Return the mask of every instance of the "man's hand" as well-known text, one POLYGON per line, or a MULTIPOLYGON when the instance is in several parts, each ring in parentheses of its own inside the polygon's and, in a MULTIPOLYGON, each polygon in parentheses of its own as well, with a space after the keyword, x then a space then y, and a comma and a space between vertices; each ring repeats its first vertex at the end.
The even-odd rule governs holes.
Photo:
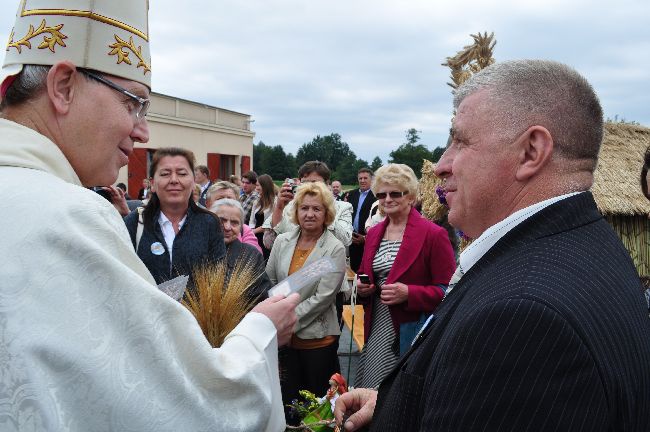
POLYGON ((359 233, 353 232, 352 235, 352 244, 359 245, 364 245, 365 241, 365 236, 359 233))
POLYGON ((341 426, 345 415, 350 415, 343 426, 345 431, 354 431, 370 423, 373 416, 377 398, 377 391, 363 388, 359 388, 343 394, 337 399, 334 413, 337 425, 341 426))
POLYGON ((283 211, 285 207, 294 197, 289 183, 285 182, 280 189, 276 199, 271 218, 271 227, 274 228, 282 221, 283 211))
POLYGON ((408 286, 399 282, 391 284, 383 284, 380 296, 383 303, 387 305, 394 305, 402 303, 408 301, 408 286))
POLYGON ((125 196, 124 190, 113 186, 102 187, 106 191, 110 194, 111 201, 113 205, 123 218, 130 213, 125 196))
POLYGON ((275 296, 265 300, 253 308, 251 312, 257 312, 266 315, 273 323, 277 330, 278 346, 282 346, 288 344, 291 338, 297 318, 295 314, 295 309, 300 301, 300 296, 295 293, 285 298, 279 296, 275 296))
POLYGON ((284 182, 279 192, 277 201, 276 205, 282 210, 294 197, 290 183, 284 182))

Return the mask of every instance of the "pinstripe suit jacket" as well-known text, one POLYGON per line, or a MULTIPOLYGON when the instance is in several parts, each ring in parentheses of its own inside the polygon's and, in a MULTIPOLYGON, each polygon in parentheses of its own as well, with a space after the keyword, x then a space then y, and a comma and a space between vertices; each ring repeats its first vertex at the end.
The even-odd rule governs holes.
POLYGON ((650 431, 650 322, 644 308, 637 274, 628 254, 611 228, 598 212, 590 192, 564 199, 544 209, 509 232, 470 269, 436 311, 436 318, 380 387, 371 431, 650 431))

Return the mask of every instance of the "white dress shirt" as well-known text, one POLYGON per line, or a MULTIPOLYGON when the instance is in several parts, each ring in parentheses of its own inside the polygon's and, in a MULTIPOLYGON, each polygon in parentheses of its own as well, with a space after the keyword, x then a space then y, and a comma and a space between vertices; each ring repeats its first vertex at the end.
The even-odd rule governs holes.
MULTIPOLYGON (((161 228, 170 258, 170 269, 172 264, 172 259, 173 243, 176 236, 176 233, 171 222, 164 214, 161 210, 158 221, 161 228)), ((186 220, 187 216, 186 214, 179 223, 179 232, 186 220)))
POLYGON ((453 287, 468 270, 504 236, 511 230, 522 222, 543 209, 548 206, 563 199, 576 195, 581 192, 574 192, 545 200, 519 210, 509 216, 486 230, 461 253, 456 271, 452 277, 447 293, 449 293, 453 287))

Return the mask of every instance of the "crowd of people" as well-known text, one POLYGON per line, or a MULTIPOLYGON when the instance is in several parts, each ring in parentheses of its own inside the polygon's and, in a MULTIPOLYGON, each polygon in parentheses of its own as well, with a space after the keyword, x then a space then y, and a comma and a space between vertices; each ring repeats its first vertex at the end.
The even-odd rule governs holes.
POLYGON ((250 292, 257 302, 267 298, 267 290, 304 266, 324 256, 332 257, 340 271, 328 275, 302 293, 296 309, 297 322, 287 345, 280 348, 281 390, 287 424, 298 425, 299 419, 289 405, 298 398, 300 389, 323 395, 327 389, 329 376, 341 371, 337 355, 341 323, 341 307, 349 288, 344 271, 349 265, 357 275, 358 302, 364 306, 364 344, 354 384, 356 388, 378 388, 401 361, 416 337, 448 292, 448 285, 456 270, 456 255, 446 230, 424 218, 417 207, 418 178, 407 165, 387 164, 374 173, 367 167, 358 171, 358 187, 345 192, 338 181, 332 181, 326 163, 309 161, 299 168, 298 176, 277 187, 270 176, 249 171, 242 175, 241 187, 229 181, 210 181, 207 166, 194 166, 194 156, 182 149, 159 149, 152 160, 150 184, 152 193, 145 205, 127 213, 119 188, 108 188, 116 192, 116 206, 123 214, 136 251, 158 282, 189 272, 193 264, 218 261, 226 255, 232 269, 237 256, 252 263, 265 276, 250 292), (140 248, 136 229, 138 219, 144 223, 145 246, 140 248), (182 241, 201 229, 213 232, 213 236, 204 235, 194 241, 182 241), (208 178, 199 191, 193 194, 192 171, 195 179, 208 178), (151 238, 151 232, 155 233, 161 254, 156 255, 151 238), (172 211, 171 197, 184 204, 172 211), (210 242, 225 244, 225 248, 211 247, 210 242), (200 219, 194 213, 214 216, 200 219))
MULTIPOLYGON (((190 276, 188 291, 193 289, 191 277, 193 268, 225 259, 231 272, 237 259, 251 263, 263 275, 249 291, 249 300, 260 301, 268 296, 268 290, 304 266, 322 257, 332 257, 338 271, 328 274, 310 288, 303 290, 296 311, 297 321, 290 342, 279 350, 282 397, 285 407, 298 398, 300 389, 323 395, 327 391, 329 377, 340 372, 338 345, 342 324, 342 306, 351 288, 345 274, 349 265, 359 273, 368 273, 369 281, 358 281, 358 292, 365 309, 365 344, 356 381, 356 386, 377 386, 404 353, 427 317, 444 297, 446 285, 455 269, 455 256, 446 231, 423 217, 415 208, 418 179, 407 165, 388 164, 375 174, 367 167, 358 171, 358 188, 336 194, 337 181, 331 182, 330 171, 325 163, 313 160, 301 166, 296 179, 287 179, 281 187, 276 187, 271 176, 250 171, 243 173, 240 187, 229 181, 211 180, 208 167, 196 164, 192 152, 178 148, 161 148, 154 153, 147 183, 152 188, 149 197, 133 209, 121 188, 107 187, 113 204, 123 216, 135 250, 158 284, 183 274, 190 276), (375 201, 381 205, 383 215, 376 227, 367 233, 366 227, 375 201)), ((290 424, 298 424, 300 419, 287 407, 285 416, 290 424)))
MULTIPOLYGON (((628 253, 596 207, 590 188, 603 134, 603 112, 592 86, 572 68, 552 61, 526 60, 496 63, 475 74, 455 91, 451 141, 435 169, 444 182, 449 222, 475 241, 456 258, 448 232, 420 215, 417 203, 418 180, 409 166, 396 164, 358 171, 358 186, 345 193, 324 162, 309 161, 277 189, 271 177, 250 171, 226 180, 214 179, 186 148, 160 148, 154 155, 136 202, 129 201, 123 184, 93 190, 93 186, 113 184, 136 144, 149 141, 147 114, 151 84, 148 39, 120 21, 145 29, 148 21, 131 0, 112 0, 101 14, 59 9, 61 5, 43 0, 39 8, 16 16, 15 34, 28 34, 54 15, 63 23, 51 28, 50 50, 28 44, 8 46, 0 85, 0 190, 4 223, 0 227, 0 397, 2 430, 183 430, 281 431, 298 421, 286 407, 302 389, 329 396, 341 386, 337 350, 341 328, 341 307, 351 288, 346 278, 348 264, 356 273, 357 294, 364 307, 364 347, 354 389, 336 396, 335 420, 348 431, 443 431, 476 430, 647 431, 650 422, 650 323, 638 275, 628 253), (193 272, 201 265, 225 264, 229 279, 242 259, 260 275, 244 294, 252 308, 217 348, 210 345, 191 312, 156 286, 179 276, 188 276, 187 294, 194 294, 193 272), (322 257, 330 257, 334 269, 288 297, 269 296, 269 289, 322 257), (140 62, 115 61, 106 48, 117 39, 136 44, 140 62), (65 26, 65 44, 56 33, 65 26)), ((648 154, 641 176, 643 192, 648 195, 648 154)))

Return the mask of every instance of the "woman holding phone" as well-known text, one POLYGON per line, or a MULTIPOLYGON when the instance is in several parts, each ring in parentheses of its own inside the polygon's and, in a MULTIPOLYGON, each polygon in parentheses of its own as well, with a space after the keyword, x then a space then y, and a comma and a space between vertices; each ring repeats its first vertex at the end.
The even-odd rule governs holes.
POLYGON ((378 386, 409 346, 422 324, 444 297, 446 287, 455 269, 454 255, 446 230, 425 219, 413 208, 418 182, 412 168, 402 164, 389 164, 376 171, 372 189, 384 211, 386 219, 369 230, 367 234, 362 261, 359 269, 358 294, 360 303, 364 305, 364 334, 366 343, 362 352, 356 378, 355 387, 373 388, 378 386))

